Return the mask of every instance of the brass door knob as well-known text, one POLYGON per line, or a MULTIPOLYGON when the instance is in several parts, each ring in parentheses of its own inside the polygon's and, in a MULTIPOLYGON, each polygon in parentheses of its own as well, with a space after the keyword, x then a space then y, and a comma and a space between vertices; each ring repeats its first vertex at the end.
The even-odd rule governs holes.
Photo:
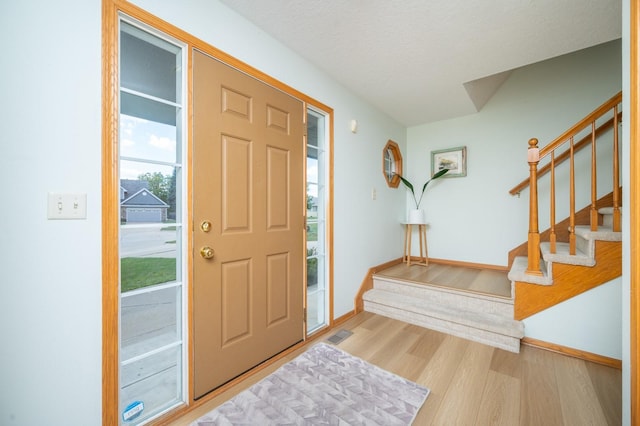
POLYGON ((214 250, 211 248, 207 246, 203 247, 202 247, 200 251, 201 256, 205 259, 210 259, 214 257, 214 250))

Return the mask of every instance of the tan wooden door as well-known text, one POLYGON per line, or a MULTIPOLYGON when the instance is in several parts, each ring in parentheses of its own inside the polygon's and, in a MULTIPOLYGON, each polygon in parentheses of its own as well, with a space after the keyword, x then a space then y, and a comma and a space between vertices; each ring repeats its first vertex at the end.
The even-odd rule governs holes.
POLYGON ((304 335, 303 310, 304 286, 303 266, 305 193, 304 182, 304 107, 302 102, 204 54, 194 51, 193 62, 194 123, 193 134, 193 206, 194 222, 193 299, 194 395, 198 398, 303 339, 304 335), (214 250, 213 258, 206 259, 206 246, 214 250))

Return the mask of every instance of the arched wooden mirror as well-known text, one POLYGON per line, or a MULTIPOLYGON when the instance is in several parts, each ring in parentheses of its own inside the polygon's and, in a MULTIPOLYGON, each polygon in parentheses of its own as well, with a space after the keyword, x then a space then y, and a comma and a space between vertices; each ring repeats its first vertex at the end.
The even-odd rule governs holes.
POLYGON ((383 174, 388 186, 392 188, 397 188, 400 182, 400 179, 398 175, 402 175, 402 158, 398 144, 390 139, 383 149, 383 174))

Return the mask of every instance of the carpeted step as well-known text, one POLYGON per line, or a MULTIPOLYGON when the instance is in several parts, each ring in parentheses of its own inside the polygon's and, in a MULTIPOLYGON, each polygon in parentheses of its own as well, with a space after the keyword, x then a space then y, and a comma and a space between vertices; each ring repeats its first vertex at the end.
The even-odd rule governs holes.
POLYGON ((569 243, 559 242, 556 243, 556 253, 551 253, 550 242, 544 242, 540 244, 540 248, 544 261, 549 262, 556 262, 574 265, 586 266, 590 267, 595 265, 595 258, 589 255, 578 248, 576 248, 576 255, 570 255, 570 247, 569 243))
POLYGON ((524 256, 519 256, 514 259, 511 269, 508 274, 509 279, 514 282, 524 282, 541 285, 552 285, 553 281, 553 278, 547 268, 547 264, 544 260, 540 262, 542 275, 540 276, 527 274, 526 272, 528 265, 528 259, 524 256))
POLYGON ((597 231, 591 231, 590 226, 586 225, 579 225, 575 227, 575 235, 591 241, 597 240, 606 241, 622 241, 622 232, 614 232, 610 226, 599 226, 597 231))
POLYGON ((419 283, 377 275, 373 275, 374 288, 408 296, 422 300, 426 304, 448 306, 467 311, 487 313, 513 318, 513 299, 492 295, 463 290, 431 284, 419 283))
MULTIPOLYGON (((622 232, 613 232, 611 226, 599 226, 598 231, 591 231, 590 226, 586 225, 579 225, 575 227, 576 243, 576 255, 569 255, 569 244, 562 242, 556 242, 556 253, 551 253, 549 241, 540 243, 540 247, 542 258, 540 263, 542 276, 530 275, 526 273, 528 259, 525 257, 519 257, 515 258, 508 276, 509 280, 542 285, 553 285, 553 263, 560 263, 581 266, 592 267, 596 265, 595 254, 595 241, 622 241, 622 232)), ((599 210, 604 211, 606 215, 607 207, 599 210)))
POLYGON ((493 346, 513 352, 519 352, 520 340, 524 335, 523 324, 508 317, 487 313, 473 312, 451 306, 445 306, 429 303, 419 298, 375 288, 366 292, 363 297, 365 310, 374 313, 403 321, 420 326, 493 346))
POLYGON ((603 216, 603 222, 602 226, 608 227, 612 228, 613 220, 613 215, 614 211, 613 207, 606 207, 598 209, 598 213, 603 216))

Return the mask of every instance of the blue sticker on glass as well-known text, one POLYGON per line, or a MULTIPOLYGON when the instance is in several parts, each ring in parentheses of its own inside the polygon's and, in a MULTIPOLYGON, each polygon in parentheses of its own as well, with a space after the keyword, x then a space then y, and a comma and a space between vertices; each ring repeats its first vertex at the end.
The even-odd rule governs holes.
POLYGON ((123 421, 130 421, 135 419, 141 414, 144 409, 144 403, 141 401, 135 401, 126 407, 122 414, 123 421))

